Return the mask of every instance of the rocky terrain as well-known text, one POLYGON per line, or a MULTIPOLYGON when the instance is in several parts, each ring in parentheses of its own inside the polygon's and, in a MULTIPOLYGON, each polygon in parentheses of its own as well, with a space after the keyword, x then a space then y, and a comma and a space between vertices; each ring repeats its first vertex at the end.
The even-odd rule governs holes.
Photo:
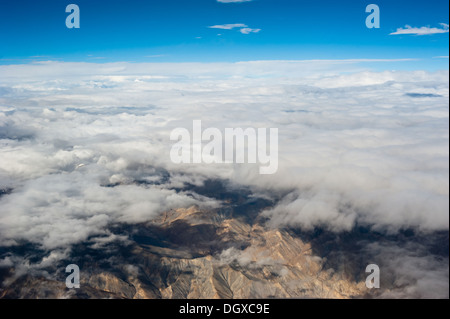
MULTIPOLYGON (((58 269, 48 268, 45 275, 24 274, 1 290, 2 298, 195 298, 351 298, 361 296, 368 291, 363 281, 357 282, 343 272, 337 272, 330 268, 325 268, 323 259, 313 253, 311 245, 286 230, 270 229, 257 222, 250 224, 239 217, 235 218, 219 212, 209 212, 193 207, 169 211, 149 223, 137 225, 117 225, 116 232, 129 235, 129 240, 124 243, 109 244, 100 250, 81 245, 73 248, 70 261, 61 262, 58 269), (68 290, 65 286, 64 264, 75 263, 79 265, 81 272, 80 280, 81 288, 68 290)), ((15 274, 12 268, 2 274, 6 277, 15 274)))
MULTIPOLYGON (((122 299, 199 298, 404 298, 448 298, 448 282, 442 281, 437 287, 435 278, 448 278, 448 231, 428 233, 406 228, 394 234, 376 231, 369 226, 356 225, 351 231, 335 232, 319 228, 311 229, 271 227, 263 212, 274 205, 272 201, 255 195, 245 188, 237 188, 220 181, 208 180, 202 186, 188 185, 182 189, 176 190, 218 200, 223 204, 216 208, 200 208, 196 206, 169 210, 143 223, 112 223, 103 237, 98 235, 63 249, 47 250, 34 243, 23 241, 13 246, 0 246, 0 298, 118 298, 122 299), (378 264, 381 269, 381 289, 368 289, 365 285, 367 264, 378 264), (67 289, 65 283, 68 274, 65 270, 70 263, 80 267, 80 289, 67 289)), ((141 187, 150 187, 147 182, 135 181, 141 187)), ((9 190, 4 190, 3 195, 8 196, 9 190)))

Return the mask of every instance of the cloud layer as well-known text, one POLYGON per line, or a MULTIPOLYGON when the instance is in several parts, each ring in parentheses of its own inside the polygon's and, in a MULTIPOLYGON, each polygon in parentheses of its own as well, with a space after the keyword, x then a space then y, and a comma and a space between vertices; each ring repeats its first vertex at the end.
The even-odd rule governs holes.
POLYGON ((356 225, 365 225, 379 231, 394 233, 401 229, 413 228, 420 232, 448 231, 449 189, 449 92, 448 71, 372 72, 365 67, 366 60, 345 60, 341 61, 264 61, 234 63, 138 64, 119 63, 103 64, 46 62, 27 65, 0 66, 0 246, 11 246, 29 241, 62 256, 69 245, 87 241, 97 248, 105 242, 124 239, 112 235, 108 229, 112 224, 144 222, 169 209, 194 205, 217 207, 221 203, 192 193, 175 191, 187 184, 201 185, 207 179, 219 178, 250 187, 256 195, 278 200, 278 205, 264 212, 273 227, 290 226, 311 229, 318 226, 337 232, 349 230, 356 225), (277 175, 259 176, 258 165, 239 164, 209 165, 177 165, 170 162, 170 132, 177 127, 192 129, 192 120, 201 120, 205 127, 219 128, 274 127, 279 129, 279 169, 277 175))
MULTIPOLYGON (((43 63, 35 65, 3 66, 1 129, 2 139, 0 166, 1 186, 14 188, 17 196, 38 180, 58 176, 67 182, 84 171, 103 172, 94 182, 92 173, 87 180, 95 184, 131 181, 143 171, 159 167, 193 176, 230 178, 241 184, 251 185, 264 191, 290 192, 279 205, 267 213, 275 224, 298 224, 309 227, 324 223, 334 229, 348 229, 358 222, 396 228, 412 226, 431 230, 448 228, 448 89, 447 72, 358 72, 345 75, 338 73, 342 63, 320 61, 307 65, 301 62, 253 62, 224 65, 160 65, 43 63), (279 173, 271 177, 260 177, 255 166, 226 165, 199 167, 195 165, 177 165, 170 163, 170 131, 177 127, 191 128, 194 119, 201 119, 206 127, 278 127, 280 136, 279 173), (286 68, 288 77, 273 81, 286 68), (20 74, 29 74, 25 82, 20 74), (86 166, 76 171, 77 164, 86 166)), ((358 63, 347 62, 343 66, 349 69, 358 67, 358 63)), ((0 204, 5 205, 7 197, 0 204)))

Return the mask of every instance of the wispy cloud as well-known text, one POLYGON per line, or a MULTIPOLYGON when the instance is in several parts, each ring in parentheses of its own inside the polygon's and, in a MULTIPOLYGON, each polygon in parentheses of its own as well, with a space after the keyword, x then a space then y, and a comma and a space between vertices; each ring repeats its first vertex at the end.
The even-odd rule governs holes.
POLYGON ((444 23, 440 23, 441 27, 442 28, 430 27, 412 27, 408 25, 407 25, 403 28, 399 28, 394 32, 390 33, 390 35, 426 35, 437 34, 448 33, 449 31, 449 25, 444 23))
POLYGON ((248 26, 244 24, 240 23, 235 23, 237 24, 227 24, 217 25, 209 26, 209 28, 216 29, 233 30, 231 29, 238 28, 247 28, 248 26))
POLYGON ((239 31, 243 34, 257 33, 261 31, 261 29, 244 28, 243 28, 239 31))
POLYGON ((236 23, 234 24, 226 24, 209 26, 208 28, 216 29, 231 30, 237 28, 241 29, 239 31, 243 34, 257 33, 261 31, 261 29, 254 28, 250 28, 245 24, 240 23, 236 23))

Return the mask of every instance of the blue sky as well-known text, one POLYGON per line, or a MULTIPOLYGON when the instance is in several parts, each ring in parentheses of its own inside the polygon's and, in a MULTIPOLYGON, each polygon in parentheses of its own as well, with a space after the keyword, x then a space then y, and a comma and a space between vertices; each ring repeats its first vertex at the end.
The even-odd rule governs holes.
POLYGON ((216 0, 114 0, 107 1, 92 0, 9 0, 0 2, 0 64, 26 63, 41 60, 86 61, 101 63, 115 61, 146 62, 211 62, 261 60, 348 59, 417 59, 397 64, 398 68, 448 69, 448 55, 449 47, 448 18, 449 4, 447 0, 409 1, 401 0, 324 0, 256 0, 237 3, 221 3, 216 0), (65 27, 66 5, 76 3, 81 10, 81 29, 69 29, 65 27), (366 14, 365 9, 369 3, 378 4, 381 12, 381 29, 368 29, 365 24, 366 14), (433 34, 422 35, 412 34, 390 34, 407 25, 429 31, 433 34), (234 23, 241 26, 230 29, 210 28, 234 23), (435 34, 433 30, 445 30, 435 34))

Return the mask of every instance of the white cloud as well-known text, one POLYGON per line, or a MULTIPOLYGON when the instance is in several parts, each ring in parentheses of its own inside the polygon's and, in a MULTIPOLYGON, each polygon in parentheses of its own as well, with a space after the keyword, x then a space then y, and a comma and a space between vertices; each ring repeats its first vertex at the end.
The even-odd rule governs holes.
POLYGON ((262 30, 260 29, 244 28, 243 28, 239 30, 241 31, 240 32, 243 34, 258 33, 262 30))
POLYGON ((421 243, 411 243, 402 247, 398 246, 394 243, 385 244, 375 242, 366 244, 365 250, 374 256, 371 259, 376 260, 382 272, 386 274, 382 281, 382 285, 390 285, 389 289, 385 289, 378 298, 395 299, 409 298, 422 299, 436 299, 449 297, 448 280, 449 276, 448 257, 440 256, 429 257, 429 248, 421 243))
POLYGON ((234 24, 229 24, 217 25, 209 26, 208 28, 218 29, 231 30, 235 28, 244 28, 248 26, 246 25, 241 23, 238 23, 234 24))
POLYGON ((407 25, 403 28, 399 28, 394 32, 390 33, 390 35, 428 35, 435 34, 448 33, 449 31, 449 25, 444 23, 440 23, 441 27, 443 28, 429 27, 412 27, 408 25, 407 25))
POLYGON ((258 29, 250 28, 245 24, 239 23, 235 23, 237 24, 230 24, 216 25, 210 26, 207 28, 219 29, 228 30, 232 30, 236 28, 237 28, 241 29, 239 31, 243 34, 257 33, 261 31, 261 29, 258 29))
MULTIPOLYGON (((0 243, 10 245, 25 239, 52 251, 63 251, 50 256, 57 258, 71 245, 89 239, 94 248, 123 238, 110 234, 110 224, 146 222, 167 209, 201 204, 215 208, 219 203, 193 194, 174 191, 187 183, 201 185, 207 178, 219 178, 247 186, 269 198, 282 198, 276 206, 264 212, 273 227, 293 226, 307 228, 321 226, 333 231, 349 230, 356 224, 369 225, 379 230, 394 233, 403 228, 414 228, 426 232, 448 230, 449 190, 449 121, 448 106, 449 92, 448 71, 397 71, 371 72, 366 65, 389 62, 401 63, 406 60, 317 60, 313 61, 258 61, 233 63, 65 63, 50 61, 26 65, 0 65, 0 189, 13 189, 11 194, 0 193, 0 243), (177 165, 170 162, 170 132, 177 127, 190 128, 197 118, 207 127, 277 127, 280 135, 279 171, 274 176, 260 176, 257 165, 177 165)), ((423 292, 436 277, 442 277, 440 270, 417 284, 417 292, 423 292)), ((410 260, 420 270, 422 258, 410 260)))

